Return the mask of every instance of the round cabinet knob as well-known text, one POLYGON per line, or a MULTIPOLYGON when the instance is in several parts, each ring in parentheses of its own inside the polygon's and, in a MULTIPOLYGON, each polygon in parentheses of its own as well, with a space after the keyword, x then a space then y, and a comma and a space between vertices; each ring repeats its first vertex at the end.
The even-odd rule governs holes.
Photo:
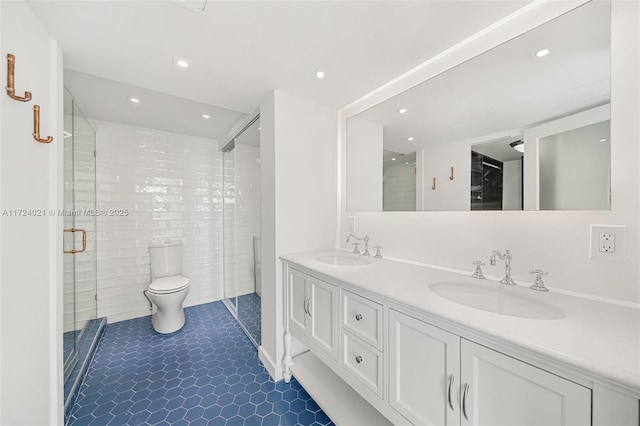
POLYGON ((361 321, 363 318, 362 314, 357 314, 356 313, 355 318, 357 321, 361 321))
POLYGON ((356 356, 355 360, 357 361, 355 362, 359 364, 363 362, 363 357, 359 355, 357 356, 356 356))

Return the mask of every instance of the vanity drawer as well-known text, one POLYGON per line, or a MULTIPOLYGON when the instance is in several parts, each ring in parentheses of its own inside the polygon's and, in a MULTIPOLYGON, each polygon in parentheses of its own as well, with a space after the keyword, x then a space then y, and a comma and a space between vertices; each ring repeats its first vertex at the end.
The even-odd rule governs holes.
POLYGON ((343 330, 343 364, 345 368, 381 398, 383 398, 382 390, 383 388, 383 360, 382 353, 369 346, 358 338, 343 330))
POLYGON ((382 350, 382 318, 383 314, 382 305, 357 295, 348 291, 343 291, 343 320, 342 327, 359 337, 379 350, 382 350))

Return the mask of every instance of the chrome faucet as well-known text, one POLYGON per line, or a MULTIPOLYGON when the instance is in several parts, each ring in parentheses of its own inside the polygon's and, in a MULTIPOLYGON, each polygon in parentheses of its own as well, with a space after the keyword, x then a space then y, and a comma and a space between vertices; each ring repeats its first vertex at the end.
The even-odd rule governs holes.
POLYGON ((497 261, 497 257, 505 261, 505 275, 500 281, 501 284, 508 285, 516 285, 516 282, 512 279, 511 274, 511 261, 513 257, 509 249, 506 249, 505 254, 501 254, 498 250, 494 250, 491 255, 490 260, 490 265, 495 266, 497 261))
MULTIPOLYGON (((361 254, 364 256, 370 256, 370 252, 368 250, 369 237, 365 233, 365 236, 361 238, 352 233, 346 238, 346 242, 349 243, 349 242, 352 237, 357 240, 360 241, 364 241, 365 246, 364 248, 364 252, 361 254)), ((360 254, 358 247, 359 243, 353 243, 355 247, 353 253, 356 254, 360 254)))

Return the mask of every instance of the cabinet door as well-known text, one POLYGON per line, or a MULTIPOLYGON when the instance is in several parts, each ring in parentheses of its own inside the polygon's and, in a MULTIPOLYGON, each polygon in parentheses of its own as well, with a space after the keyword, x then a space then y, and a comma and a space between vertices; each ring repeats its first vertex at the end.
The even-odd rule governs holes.
POLYGON ((461 373, 462 377, 461 402, 463 413, 461 417, 462 425, 511 426, 527 425, 532 426, 591 425, 591 393, 590 389, 495 351, 462 339, 461 352, 461 373), (466 396, 464 391, 466 383, 469 385, 466 396))
POLYGON ((459 337, 396 311, 390 310, 389 317, 389 377, 390 405, 412 423, 418 425, 459 425, 459 408, 456 389, 459 389, 459 337), (452 385, 448 385, 453 377, 452 385))
POLYGON ((297 328, 303 332, 307 332, 308 315, 307 314, 307 286, 308 279, 307 275, 300 272, 294 269, 289 269, 287 282, 288 288, 288 312, 290 325, 297 328))
POLYGON ((337 325, 338 321, 337 304, 338 300, 337 297, 338 291, 337 287, 309 276, 308 286, 310 299, 307 306, 310 316, 310 324, 308 332, 310 337, 317 345, 328 353, 336 360, 338 355, 337 348, 338 339, 337 334, 338 330, 337 325))

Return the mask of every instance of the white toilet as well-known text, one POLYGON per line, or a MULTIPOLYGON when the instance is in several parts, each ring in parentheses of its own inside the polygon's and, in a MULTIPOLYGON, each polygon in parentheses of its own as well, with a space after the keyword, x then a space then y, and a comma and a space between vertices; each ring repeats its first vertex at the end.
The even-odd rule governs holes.
POLYGON ((182 328, 185 322, 184 310, 182 304, 188 293, 190 286, 190 280, 180 275, 182 266, 182 251, 183 247, 181 241, 164 241, 150 244, 151 276, 152 280, 145 294, 157 309, 152 316, 152 325, 156 332, 165 334, 174 332, 182 328))

